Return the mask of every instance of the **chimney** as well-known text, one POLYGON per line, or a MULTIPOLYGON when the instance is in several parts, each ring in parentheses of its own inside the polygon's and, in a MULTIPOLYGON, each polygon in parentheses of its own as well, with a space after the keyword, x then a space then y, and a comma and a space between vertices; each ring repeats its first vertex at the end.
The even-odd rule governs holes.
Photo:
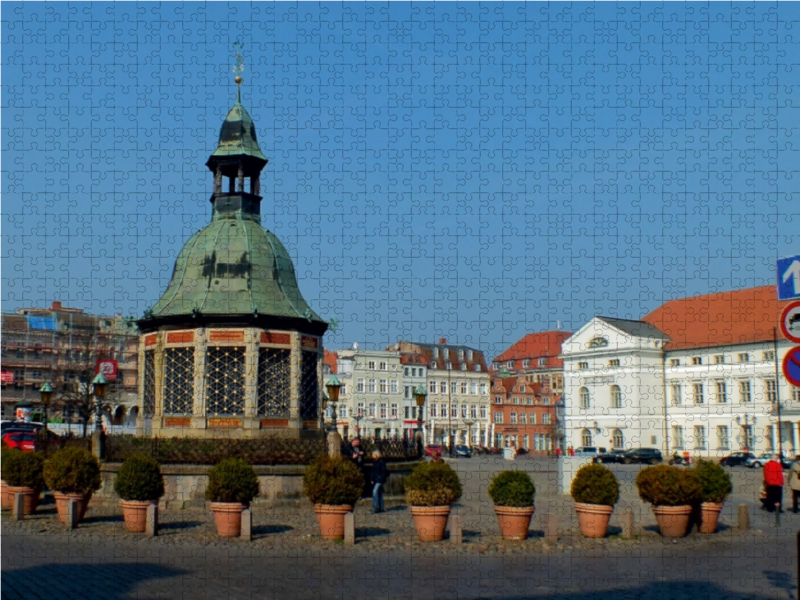
POLYGON ((445 345, 447 342, 447 338, 440 338, 439 340, 439 344, 441 345, 445 345))
POLYGON ((53 301, 52 303, 51 310, 58 311, 62 310, 62 302, 60 301, 53 301))

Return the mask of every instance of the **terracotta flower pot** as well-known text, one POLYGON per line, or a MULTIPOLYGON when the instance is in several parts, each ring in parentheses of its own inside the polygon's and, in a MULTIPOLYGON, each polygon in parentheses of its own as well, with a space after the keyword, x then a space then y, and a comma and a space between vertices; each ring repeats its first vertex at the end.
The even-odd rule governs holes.
POLYGON ((7 510, 11 510, 13 506, 13 495, 9 494, 7 490, 7 486, 5 481, 0 480, 0 508, 7 510))
POLYGON ((503 538, 513 540, 523 540, 527 539, 530 522, 535 509, 534 507, 516 507, 496 506, 495 504, 494 509, 497 516, 500 529, 503 538))
POLYGON ((146 501, 132 501, 120 500, 120 506, 122 507, 125 526, 126 530, 135 533, 141 533, 146 530, 147 520, 147 510, 150 505, 157 504, 158 500, 146 501))
POLYGON ((246 509, 246 505, 239 503, 233 503, 211 502, 210 507, 214 515, 217 532, 221 537, 237 537, 241 535, 242 512, 246 509))
POLYGON ((676 538, 687 536, 693 506, 687 505, 685 506, 653 506, 653 511, 659 526, 662 536, 676 538))
POLYGON ((709 534, 716 533, 717 529, 719 515, 723 507, 723 503, 717 503, 705 502, 700 505, 700 522, 699 529, 700 533, 709 534))
POLYGON ((59 520, 63 523, 67 523, 67 503, 70 499, 74 499, 78 501, 78 522, 83 520, 90 501, 92 496, 92 491, 86 494, 70 493, 54 492, 54 496, 59 520))
POLYGON ((24 515, 29 515, 33 514, 38 506, 40 499, 41 490, 28 487, 16 487, 5 485, 5 494, 10 498, 11 506, 13 509, 14 496, 18 493, 22 493, 24 496, 24 515))
POLYGON ((353 505, 337 505, 315 504, 314 507, 322 538, 328 540, 340 540, 344 538, 344 516, 353 510, 353 505))
POLYGON ((593 538, 603 538, 606 536, 610 517, 614 510, 613 506, 582 503, 575 502, 575 510, 577 515, 581 533, 584 537, 593 538))
POLYGON ((431 541, 440 541, 444 538, 444 534, 451 509, 450 505, 429 507, 425 506, 411 506, 410 510, 414 520, 419 539, 424 542, 431 541))

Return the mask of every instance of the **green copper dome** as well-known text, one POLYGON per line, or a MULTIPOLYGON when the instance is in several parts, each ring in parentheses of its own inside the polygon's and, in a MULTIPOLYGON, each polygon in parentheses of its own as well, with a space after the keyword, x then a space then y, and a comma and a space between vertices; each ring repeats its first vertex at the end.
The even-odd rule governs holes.
POLYGON ((267 161, 260 149, 257 139, 255 127, 252 119, 243 106, 238 101, 228 113, 221 129, 217 149, 212 153, 211 158, 218 158, 236 156, 246 156, 255 157, 267 161))
POLYGON ((206 316, 240 314, 298 318, 322 322, 302 297, 296 279, 292 261, 283 245, 276 236, 251 219, 236 216, 232 218, 218 218, 190 238, 179 254, 171 281, 166 291, 152 310, 153 317, 185 315, 199 312, 206 316))

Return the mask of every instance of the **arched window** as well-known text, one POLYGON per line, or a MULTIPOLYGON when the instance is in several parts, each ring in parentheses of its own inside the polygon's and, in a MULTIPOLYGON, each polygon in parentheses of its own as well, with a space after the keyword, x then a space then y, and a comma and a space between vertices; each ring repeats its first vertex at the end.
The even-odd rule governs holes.
POLYGON ((624 448, 624 436, 620 429, 614 429, 612 433, 613 445, 614 448, 624 448))
POLYGON ((584 447, 588 447, 592 446, 592 436, 591 432, 587 429, 583 429, 581 436, 582 444, 584 447))
POLYGON ((622 408, 622 396, 620 387, 617 385, 611 385, 611 408, 622 408))
POLYGON ((589 391, 586 387, 582 387, 579 391, 579 404, 580 408, 585 409, 590 408, 590 398, 589 391))

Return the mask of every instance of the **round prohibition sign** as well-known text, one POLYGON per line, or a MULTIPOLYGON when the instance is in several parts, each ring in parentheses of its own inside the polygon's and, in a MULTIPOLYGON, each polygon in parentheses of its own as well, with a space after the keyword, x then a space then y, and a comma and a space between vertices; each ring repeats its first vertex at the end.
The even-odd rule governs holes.
POLYGON ((783 363, 783 373, 787 380, 794 386, 800 387, 800 347, 795 347, 788 352, 784 358, 783 363))
POLYGON ((789 340, 795 343, 800 343, 800 301, 793 301, 783 309, 780 320, 780 329, 784 336, 789 340))

